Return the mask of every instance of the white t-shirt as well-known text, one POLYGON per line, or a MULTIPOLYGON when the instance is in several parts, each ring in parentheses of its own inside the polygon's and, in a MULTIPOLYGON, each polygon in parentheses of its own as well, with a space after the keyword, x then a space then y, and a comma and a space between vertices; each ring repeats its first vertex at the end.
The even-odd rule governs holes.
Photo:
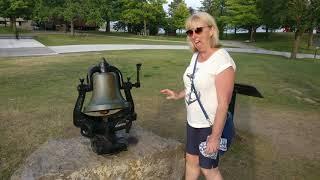
MULTIPOLYGON (((225 49, 219 49, 213 53, 206 61, 202 62, 197 62, 196 68, 194 76, 194 85, 197 92, 199 94, 200 100, 213 125, 215 116, 218 103, 215 82, 215 76, 224 70, 231 66, 235 71, 236 66, 233 60, 229 54, 225 49)), ((183 79, 185 87, 186 96, 185 97, 185 102, 187 110, 187 120, 189 125, 195 128, 199 128, 210 127, 209 123, 206 119, 203 113, 197 100, 194 92, 190 93, 191 91, 191 80, 190 78, 192 75, 196 58, 197 58, 198 52, 193 54, 191 61, 184 74, 183 79)))

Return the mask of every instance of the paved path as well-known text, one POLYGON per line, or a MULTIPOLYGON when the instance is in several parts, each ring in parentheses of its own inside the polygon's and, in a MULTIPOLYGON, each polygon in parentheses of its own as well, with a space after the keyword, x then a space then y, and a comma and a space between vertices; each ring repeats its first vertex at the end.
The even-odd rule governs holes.
POLYGON ((0 49, 17 48, 34 47, 44 47, 46 46, 37 41, 33 39, 18 39, 20 40, 12 39, 0 39, 0 49))
MULTIPOLYGON (((77 45, 55 46, 45 46, 39 42, 33 39, 18 39, 20 40, 12 39, 0 39, 0 57, 21 56, 30 56, 49 55, 53 55, 66 53, 85 52, 99 51, 118 50, 125 50, 148 49, 189 49, 189 47, 185 45, 144 45, 122 44, 109 44, 83 45, 77 45)), ((224 48, 228 50, 226 51, 233 52, 252 53, 259 54, 263 54, 278 55, 286 57, 290 57, 290 52, 286 52, 272 51, 253 47, 240 42, 232 41, 221 41, 225 45, 233 48, 224 48)), ((297 58, 314 58, 314 54, 297 54, 297 58)), ((320 60, 320 54, 315 57, 320 60)))
POLYGON ((97 51, 116 50, 127 50, 146 49, 189 49, 189 47, 184 45, 144 45, 116 44, 108 44, 106 45, 77 45, 57 46, 48 46, 49 48, 58 53, 65 53, 80 52, 97 51))
MULTIPOLYGON (((56 52, 60 54, 63 53, 82 52, 97 51, 118 50, 142 49, 189 49, 189 47, 184 45, 133 45, 113 44, 109 44, 107 45, 79 45, 57 46, 47 46, 51 49, 56 52)), ((242 47, 238 48, 225 48, 227 51, 232 52, 252 53, 257 54, 263 54, 276 55, 283 56, 289 58, 291 54, 290 52, 285 52, 273 51, 257 48, 247 48, 242 47)), ((297 58, 314 58, 314 55, 310 54, 297 54, 297 58)), ((316 59, 320 59, 320 55, 317 55, 316 59)))
POLYGON ((57 55, 58 53, 54 51, 47 47, 22 47, 20 48, 8 48, 6 49, 0 48, 0 57, 7 57, 24 56, 35 56, 52 55, 57 55))

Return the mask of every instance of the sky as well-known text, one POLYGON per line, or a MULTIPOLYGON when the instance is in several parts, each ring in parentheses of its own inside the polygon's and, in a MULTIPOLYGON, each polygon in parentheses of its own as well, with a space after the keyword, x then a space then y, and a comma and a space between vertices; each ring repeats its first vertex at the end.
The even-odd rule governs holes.
MULTIPOLYGON (((198 9, 201 5, 201 4, 200 0, 185 0, 185 1, 187 5, 187 7, 191 7, 195 9, 198 9)), ((169 4, 174 0, 167 0, 168 3, 164 5, 165 12, 166 11, 168 10, 168 4, 169 4)))

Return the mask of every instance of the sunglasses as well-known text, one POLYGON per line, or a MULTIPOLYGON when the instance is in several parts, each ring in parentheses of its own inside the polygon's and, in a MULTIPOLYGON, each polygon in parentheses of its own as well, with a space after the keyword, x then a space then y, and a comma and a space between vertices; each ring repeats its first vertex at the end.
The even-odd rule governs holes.
POLYGON ((203 32, 203 28, 208 27, 212 27, 210 26, 206 26, 202 27, 198 27, 194 30, 187 30, 186 33, 190 38, 194 33, 199 34, 203 32))

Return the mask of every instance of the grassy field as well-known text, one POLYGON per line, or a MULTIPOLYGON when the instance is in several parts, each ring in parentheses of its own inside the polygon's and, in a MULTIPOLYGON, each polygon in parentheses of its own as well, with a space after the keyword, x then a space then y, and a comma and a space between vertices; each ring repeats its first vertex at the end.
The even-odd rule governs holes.
MULTIPOLYGON (((186 37, 184 36, 175 37, 167 36, 141 36, 125 33, 114 33, 92 32, 78 34, 74 37, 67 34, 37 34, 36 39, 48 46, 61 45, 84 44, 149 44, 153 44, 186 45, 186 37)), ((267 40, 264 33, 258 33, 256 37, 257 41, 253 43, 247 43, 250 45, 262 48, 269 50, 291 52, 294 37, 294 33, 271 33, 267 40)), ((301 40, 300 48, 299 49, 299 53, 304 53, 315 54, 315 46, 311 46, 308 50, 307 46, 307 42, 308 38, 307 34, 304 34, 301 40)), ((246 34, 239 34, 236 36, 230 34, 227 38, 223 36, 223 40, 232 40, 239 41, 243 42, 248 39, 246 34)), ((320 35, 315 35, 314 38, 315 40, 320 41, 320 35)))
MULTIPOLYGON (((35 31, 33 32, 24 30, 20 30, 22 34, 35 36, 36 39, 45 45, 50 46, 64 45, 85 44, 158 44, 181 45, 186 45, 186 35, 172 36, 161 35, 155 36, 143 36, 126 33, 118 32, 113 32, 109 33, 94 31, 77 31, 75 36, 71 36, 70 33, 66 33, 55 31, 35 31)), ((250 45, 270 50, 291 52, 294 38, 294 33, 269 33, 269 38, 266 38, 266 33, 256 33, 256 42, 252 43, 247 43, 250 45)), ((299 53, 304 53, 315 54, 315 46, 311 46, 311 47, 307 49, 308 35, 304 34, 301 40, 300 48, 299 49, 299 53)), ((225 33, 221 38, 223 40, 231 40, 243 42, 248 40, 249 35, 244 33, 236 35, 229 33, 226 37, 225 33)), ((12 34, 11 28, 7 27, 0 27, 0 34, 12 34)), ((316 34, 314 37, 315 41, 320 41, 320 35, 316 34)))
MULTIPOLYGON (((282 51, 291 52, 293 44, 294 37, 294 33, 269 33, 269 38, 266 38, 266 34, 264 33, 257 33, 256 36, 256 42, 248 44, 255 46, 269 50, 282 51)), ((309 49, 307 48, 308 38, 308 34, 306 33, 302 35, 299 51, 301 53, 308 53, 313 54, 315 51, 315 46, 311 46, 309 49)), ((226 37, 224 35, 223 39, 229 40, 233 40, 244 41, 249 39, 247 34, 241 34, 233 35, 235 34, 231 34, 226 37)), ((320 44, 320 34, 316 34, 315 36, 314 34, 314 40, 317 40, 320 44)))
POLYGON ((162 34, 160 34, 156 36, 153 35, 149 36, 144 36, 138 35, 122 32, 112 32, 108 33, 102 32, 88 32, 94 34, 106 35, 113 36, 128 37, 139 38, 148 39, 163 40, 180 41, 185 41, 186 37, 186 34, 177 34, 177 36, 170 36, 162 34))
MULTIPOLYGON (((12 27, 11 29, 8 25, 8 27, 0 27, 0 35, 3 34, 10 34, 8 35, 12 34, 13 35, 14 34, 12 30, 12 27)), ((18 29, 19 33, 29 33, 32 31, 22 29, 18 29)))
POLYGON ((95 34, 86 34, 88 33, 77 34, 74 36, 70 36, 72 35, 62 33, 58 34, 45 34, 41 33, 36 35, 36 39, 45 45, 49 46, 66 45, 87 44, 151 44, 159 45, 157 44, 181 45, 185 45, 188 44, 184 41, 175 41, 163 39, 159 39, 151 38, 147 39, 143 37, 139 36, 134 36, 130 37, 130 36, 125 37, 121 36, 114 36, 114 34, 109 35, 95 34))
MULTIPOLYGON (((79 136, 79 130, 72 125, 72 113, 77 95, 76 87, 80 77, 85 77, 88 67, 98 63, 101 57, 105 57, 110 62, 115 65, 124 73, 124 77, 131 76, 135 82, 135 63, 142 63, 141 89, 132 89, 138 115, 138 119, 135 123, 161 136, 175 139, 184 142, 185 110, 183 101, 169 102, 159 93, 160 89, 165 88, 179 89, 183 88, 182 75, 189 62, 191 53, 183 50, 137 50, 133 51, 112 51, 97 53, 71 54, 54 56, 38 57, 0 58, 0 162, 0 179, 7 179, 27 156, 48 139, 62 137, 66 138, 79 136), (171 128, 161 128, 168 127, 169 123, 171 128)), ((319 124, 320 110, 320 79, 315 77, 320 77, 320 61, 302 60, 291 61, 281 57, 275 56, 240 54, 232 54, 237 66, 237 82, 255 85, 265 98, 261 99, 239 96, 237 103, 237 121, 247 123, 246 119, 240 119, 251 110, 259 117, 263 113, 261 119, 266 119, 276 123, 280 122, 276 115, 294 112, 290 119, 282 119, 294 125, 312 123, 311 128, 301 132, 293 127, 292 131, 300 137, 304 137, 304 132, 309 132, 315 145, 308 147, 316 152, 318 147, 319 124), (313 118, 307 121, 307 114, 313 118)), ((235 143, 228 154, 221 159, 221 170, 226 179, 315 179, 320 176, 320 160, 308 157, 302 152, 293 149, 289 152, 277 148, 277 144, 269 137, 256 131, 247 131, 239 126, 235 143)), ((254 120, 260 122, 259 118, 254 120)))

